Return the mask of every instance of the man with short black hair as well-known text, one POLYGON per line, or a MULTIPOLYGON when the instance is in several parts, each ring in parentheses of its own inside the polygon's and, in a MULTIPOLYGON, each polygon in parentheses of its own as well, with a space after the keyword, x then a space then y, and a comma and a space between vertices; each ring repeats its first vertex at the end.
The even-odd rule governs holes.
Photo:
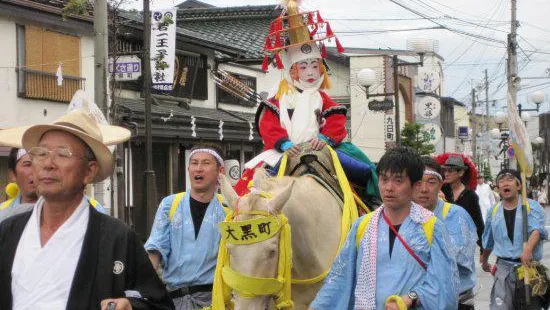
POLYGON ((11 148, 8 158, 8 175, 10 182, 13 182, 18 188, 17 196, 9 199, 0 205, 0 223, 5 219, 11 216, 31 210, 38 198, 37 196, 35 183, 33 182, 32 171, 32 162, 25 149, 19 148, 11 148))
POLYGON ((325 281, 324 285, 311 305, 311 309, 322 310, 381 309, 392 310, 412 308, 421 309, 456 310, 459 285, 456 261, 448 248, 449 238, 442 222, 436 219, 434 214, 413 202, 413 193, 423 175, 424 165, 416 151, 407 147, 397 147, 387 151, 378 163, 377 170, 383 205, 376 210, 362 217, 355 222, 325 281))
POLYGON ((147 251, 155 269, 162 265, 162 276, 171 297, 178 310, 189 310, 200 309, 211 304, 212 296, 212 286, 220 238, 217 224, 225 219, 225 214, 222 207, 220 197, 216 194, 218 186, 218 176, 224 172, 224 161, 215 148, 202 146, 192 148, 189 158, 188 170, 190 182, 190 189, 188 193, 183 192, 165 197, 160 204, 156 214, 151 234, 145 245, 147 251))
POLYGON ((84 194, 84 189, 87 184, 104 180, 112 174, 114 165, 111 151, 103 144, 104 138, 97 122, 90 115, 77 110, 61 117, 52 124, 35 125, 26 130, 22 139, 23 146, 28 150, 32 161, 34 182, 41 197, 30 211, 6 219, 0 226, 0 297, 2 309, 99 309, 106 310, 109 304, 113 304, 116 310, 147 309, 173 309, 173 304, 151 265, 146 253, 136 234, 119 220, 100 213, 92 207, 84 194))
POLYGON ((440 165, 431 157, 423 155, 422 160, 425 166, 423 178, 419 183, 415 190, 414 197, 414 202, 433 212, 437 218, 444 223, 452 242, 448 244, 456 256, 457 267, 459 272, 460 281, 459 300, 458 310, 470 310, 474 309, 474 296, 473 289, 476 283, 475 257, 476 239, 477 241, 476 228, 469 214, 461 207, 444 201, 437 196, 443 184, 442 169, 440 165))
MULTIPOLYGON (((521 265, 528 266, 541 260, 543 256, 543 240, 547 239, 547 233, 545 229, 545 212, 538 202, 528 199, 528 206, 524 209, 520 193, 522 181, 520 173, 513 169, 502 169, 498 175, 496 181, 502 201, 490 209, 487 216, 483 238, 484 250, 481 259, 483 271, 492 272, 492 266, 487 262, 491 253, 497 256, 495 279, 491 294, 491 310, 503 310, 524 309, 525 301, 525 295, 517 295, 523 293, 516 288, 520 283, 517 272, 521 265), (527 215, 526 225, 528 236, 527 243, 524 247, 524 238, 523 229, 525 214, 527 215)), ((529 309, 541 309, 539 298, 532 297, 529 309)))

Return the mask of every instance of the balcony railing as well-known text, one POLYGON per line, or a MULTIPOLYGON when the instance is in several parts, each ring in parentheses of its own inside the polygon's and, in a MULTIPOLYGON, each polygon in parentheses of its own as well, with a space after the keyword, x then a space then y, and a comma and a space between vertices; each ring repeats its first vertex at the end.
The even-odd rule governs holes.
POLYGON ((63 75, 63 81, 61 86, 58 86, 57 81, 57 77, 55 73, 46 72, 24 68, 20 68, 18 71, 18 93, 20 97, 31 99, 36 99, 60 102, 70 102, 75 92, 80 89, 85 89, 86 78, 63 75))

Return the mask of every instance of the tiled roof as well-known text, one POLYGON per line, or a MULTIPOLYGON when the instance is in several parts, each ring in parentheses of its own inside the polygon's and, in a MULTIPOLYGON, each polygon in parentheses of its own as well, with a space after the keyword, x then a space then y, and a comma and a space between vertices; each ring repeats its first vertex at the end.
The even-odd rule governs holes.
MULTIPOLYGON (((280 12, 274 4, 267 6, 251 6, 237 7, 178 10, 177 25, 177 33, 192 40, 196 44, 213 47, 224 47, 225 51, 230 50, 239 55, 239 58, 249 60, 261 60, 263 57, 263 44, 271 22, 280 12)), ((142 20, 142 16, 141 12, 121 12, 119 16, 133 21, 141 26, 142 20)))
POLYGON ((176 6, 177 7, 180 9, 189 9, 204 8, 208 8, 215 7, 215 6, 196 0, 188 0, 181 3, 176 6))
MULTIPOLYGON (((224 137, 228 140, 235 140, 239 141, 248 138, 249 130, 249 122, 254 123, 254 114, 191 106, 189 110, 172 103, 160 100, 160 105, 151 105, 151 110, 153 125, 153 135, 160 136, 167 138, 193 138, 191 135, 191 116, 195 117, 196 132, 199 138, 212 138, 216 139, 219 135, 219 122, 221 119, 224 123, 224 137)), ((124 122, 136 122, 139 128, 138 133, 143 135, 144 103, 144 99, 117 98, 118 115, 121 115, 124 122)), ((254 131, 254 138, 251 142, 259 142, 259 135, 254 131)))
POLYGON ((204 39, 222 45, 238 50, 243 50, 242 56, 246 59, 263 59, 263 45, 271 22, 280 12, 275 5, 268 5, 266 6, 253 6, 183 10, 179 10, 177 19, 178 27, 190 31, 204 39))
MULTIPOLYGON (((220 119, 225 122, 246 123, 249 121, 254 122, 254 114, 230 111, 230 113, 228 113, 223 110, 190 106, 190 109, 188 110, 170 102, 160 100, 160 105, 151 104, 151 111, 153 115, 167 117, 172 111, 174 119, 178 117, 189 118, 194 115, 197 119, 219 121, 220 119), (231 114, 237 115, 239 117, 232 116, 231 114)), ((144 99, 117 98, 117 103, 135 112, 142 113, 144 112, 144 99)))

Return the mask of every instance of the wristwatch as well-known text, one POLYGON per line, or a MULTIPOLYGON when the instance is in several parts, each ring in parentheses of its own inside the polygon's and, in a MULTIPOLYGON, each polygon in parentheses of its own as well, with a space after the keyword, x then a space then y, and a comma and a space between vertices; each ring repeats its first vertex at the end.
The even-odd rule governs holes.
POLYGON ((413 308, 417 306, 418 300, 419 299, 418 294, 414 291, 410 291, 408 294, 408 296, 411 300, 412 301, 411 308, 413 308))

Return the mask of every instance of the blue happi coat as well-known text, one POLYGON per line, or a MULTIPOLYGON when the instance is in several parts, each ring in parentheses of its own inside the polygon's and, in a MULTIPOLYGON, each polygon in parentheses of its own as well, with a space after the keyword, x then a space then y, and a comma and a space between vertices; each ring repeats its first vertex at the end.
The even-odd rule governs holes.
POLYGON ((146 251, 157 250, 162 257, 163 271, 163 280, 170 291, 181 287, 208 284, 213 283, 214 274, 220 239, 217 223, 224 221, 225 215, 221 204, 215 196, 208 206, 196 240, 193 220, 190 211, 190 194, 186 193, 181 200, 177 209, 172 218, 168 217, 175 195, 168 196, 162 200, 156 214, 150 237, 145 244, 146 251))
MULTIPOLYGON (((413 221, 408 216, 399 228, 399 233, 418 256, 428 266, 426 271, 419 264, 409 253, 396 237, 391 257, 389 253, 389 227, 380 216, 378 226, 376 272, 376 309, 385 309, 384 305, 388 296, 395 294, 400 296, 406 295, 411 291, 418 292, 420 305, 417 309, 456 310, 458 294, 458 273, 455 259, 448 248, 450 242, 449 237, 441 221, 436 221, 434 229, 432 245, 430 247, 422 225, 413 221)), ((361 246, 356 246, 356 237, 358 225, 362 218, 359 218, 354 224, 325 281, 324 285, 310 306, 314 309, 319 310, 350 310, 355 309, 355 298, 354 293, 357 285, 365 285, 365 283, 356 283, 362 260, 369 258, 361 246)), ((366 234, 361 238, 364 242, 366 234)))
MULTIPOLYGON (((498 257, 502 257, 516 259, 521 256, 523 249, 523 235, 522 230, 523 220, 521 196, 519 196, 515 217, 513 242, 509 239, 502 205, 502 201, 489 209, 486 217, 485 230, 482 237, 483 245, 484 249, 492 250, 492 254, 498 257)), ((533 252, 533 260, 538 261, 542 260, 543 251, 542 247, 543 243, 542 240, 546 240, 548 236, 544 226, 545 220, 545 212, 539 203, 531 199, 527 199, 530 207, 527 216, 527 228, 529 236, 535 229, 540 232, 541 239, 538 243, 533 252)))
POLYGON ((451 251, 455 253, 460 280, 460 287, 459 292, 462 293, 475 287, 476 282, 475 257, 476 241, 478 240, 476 227, 471 217, 465 209, 457 205, 452 204, 446 214, 443 214, 445 202, 439 199, 433 212, 438 219, 442 220, 448 232, 452 242, 448 244, 451 251))

